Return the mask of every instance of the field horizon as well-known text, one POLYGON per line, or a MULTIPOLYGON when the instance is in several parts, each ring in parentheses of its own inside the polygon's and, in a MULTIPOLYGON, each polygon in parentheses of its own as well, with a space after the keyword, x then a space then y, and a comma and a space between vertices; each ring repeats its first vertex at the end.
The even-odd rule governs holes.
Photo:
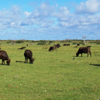
POLYGON ((87 43, 86 45, 81 44, 81 45, 75 48, 76 44, 78 43, 82 43, 82 41, 71 41, 65 42, 59 41, 47 42, 50 44, 41 44, 45 42, 26 41, 19 43, 15 43, 7 41, 0 41, 1 45, 0 44, 1 49, 6 51, 8 55, 11 60, 11 64, 9 66, 7 65, 2 65, 2 62, 0 58, 0 87, 1 85, 0 92, 0 100, 99 100, 100 98, 100 82, 99 78, 100 74, 100 46, 98 41, 91 41, 91 43, 87 43), (76 53, 81 46, 91 46, 91 49, 92 57, 87 57, 87 54, 83 54, 82 58, 80 54, 79 57, 76 57, 76 53), (24 63, 25 59, 24 54, 24 52, 27 48, 33 52, 33 58, 36 60, 32 63, 34 64, 24 63), (48 52, 49 47, 58 43, 62 46, 56 50, 48 52), (63 46, 64 43, 70 43, 70 46, 63 46), (22 50, 18 50, 18 48, 23 47, 25 46, 26 48, 22 50), (23 61, 23 62, 16 62, 17 61, 23 61), (28 45, 28 46, 25 45, 29 44, 28 45))

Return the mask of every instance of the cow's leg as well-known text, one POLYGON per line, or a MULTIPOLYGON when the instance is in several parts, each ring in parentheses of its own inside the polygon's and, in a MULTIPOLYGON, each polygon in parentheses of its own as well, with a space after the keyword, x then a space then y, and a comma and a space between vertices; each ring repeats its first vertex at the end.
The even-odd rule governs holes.
POLYGON ((89 54, 90 53, 87 53, 87 58, 89 54))
POLYGON ((25 64, 26 62, 26 56, 25 58, 25 64))
POLYGON ((2 66, 4 62, 4 61, 2 58, 2 66))
POLYGON ((81 52, 81 56, 82 58, 82 54, 81 52))
POLYGON ((25 58, 25 63, 29 62, 28 61, 28 58, 26 56, 25 58))
POLYGON ((3 61, 4 63, 5 65, 5 61, 3 61))
POLYGON ((28 64, 28 58, 26 56, 26 61, 28 64))
POLYGON ((3 66, 3 62, 2 60, 2 64, 3 66))
POLYGON ((90 58, 91 56, 91 52, 89 52, 90 54, 90 58))

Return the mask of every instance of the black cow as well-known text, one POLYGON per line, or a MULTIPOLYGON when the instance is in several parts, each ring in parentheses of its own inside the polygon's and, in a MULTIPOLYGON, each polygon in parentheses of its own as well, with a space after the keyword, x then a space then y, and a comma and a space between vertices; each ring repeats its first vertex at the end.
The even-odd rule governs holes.
POLYGON ((62 46, 59 45, 61 44, 57 44, 55 45, 54 43, 54 46, 50 46, 49 50, 47 51, 51 51, 56 49, 62 46))
POLYGON ((70 44, 63 44, 63 46, 70 46, 70 44))
POLYGON ((0 59, 2 59, 2 64, 5 64, 5 59, 6 61, 7 65, 10 65, 10 60, 6 52, 7 51, 1 50, 0 51, 0 59))
POLYGON ((27 47, 20 47, 22 48, 17 48, 20 49, 25 49, 27 47))
POLYGON ((80 53, 82 58, 82 53, 87 53, 87 57, 88 57, 89 53, 91 57, 91 52, 90 47, 92 46, 89 46, 85 47, 80 47, 77 53, 76 54, 77 58, 80 53))
POLYGON ((31 64, 33 64, 34 58, 32 58, 32 54, 33 55, 31 50, 25 50, 24 55, 25 59, 25 63, 28 63, 28 59, 29 59, 31 64))
POLYGON ((49 51, 55 50, 55 46, 51 46, 49 49, 49 51))
POLYGON ((80 44, 77 44, 77 46, 80 46, 80 44))
POLYGON ((61 47, 61 45, 59 44, 55 44, 57 45, 53 45, 57 48, 61 47))

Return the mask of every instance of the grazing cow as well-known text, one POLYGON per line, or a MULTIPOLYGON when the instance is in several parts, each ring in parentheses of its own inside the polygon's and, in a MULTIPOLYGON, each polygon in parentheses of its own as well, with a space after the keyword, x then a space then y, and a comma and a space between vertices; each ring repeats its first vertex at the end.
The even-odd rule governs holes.
POLYGON ((57 48, 61 47, 60 44, 56 44, 55 46, 55 43, 53 47, 52 45, 49 49, 49 51, 55 50, 57 48))
POLYGON ((20 49, 25 49, 27 47, 20 47, 22 48, 17 48, 20 49))
POLYGON ((80 46, 80 44, 77 44, 77 46, 80 46))
POLYGON ((70 46, 70 44, 63 44, 63 46, 70 46))
POLYGON ((58 48, 62 46, 60 44, 56 44, 55 47, 58 48))
POLYGON ((76 54, 77 58, 80 53, 82 58, 82 53, 87 53, 87 57, 88 57, 89 53, 91 57, 91 52, 90 47, 92 46, 89 46, 85 47, 80 47, 77 53, 76 54))
POLYGON ((28 63, 28 59, 29 59, 31 64, 33 64, 34 58, 32 58, 32 51, 30 50, 25 50, 24 55, 25 59, 25 63, 28 63))
POLYGON ((1 50, 0 51, 0 59, 2 59, 2 64, 5 64, 5 59, 6 61, 7 65, 10 65, 10 60, 6 52, 7 51, 1 50))
POLYGON ((49 49, 49 51, 55 50, 55 46, 51 46, 49 49))

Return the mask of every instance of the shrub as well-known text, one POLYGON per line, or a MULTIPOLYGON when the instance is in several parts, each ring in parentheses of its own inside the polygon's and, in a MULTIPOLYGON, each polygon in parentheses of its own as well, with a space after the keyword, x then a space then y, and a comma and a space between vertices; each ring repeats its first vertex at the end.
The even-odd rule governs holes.
POLYGON ((48 45, 49 44, 53 43, 53 41, 48 41, 48 45))
POLYGON ((75 42, 71 43, 74 44, 78 44, 75 42))
POLYGON ((95 44, 100 44, 100 42, 98 42, 95 44))
POLYGON ((46 43, 46 41, 44 40, 40 40, 38 44, 36 45, 45 45, 46 43))
POLYGON ((23 43, 25 41, 21 40, 17 40, 16 43, 23 43))

